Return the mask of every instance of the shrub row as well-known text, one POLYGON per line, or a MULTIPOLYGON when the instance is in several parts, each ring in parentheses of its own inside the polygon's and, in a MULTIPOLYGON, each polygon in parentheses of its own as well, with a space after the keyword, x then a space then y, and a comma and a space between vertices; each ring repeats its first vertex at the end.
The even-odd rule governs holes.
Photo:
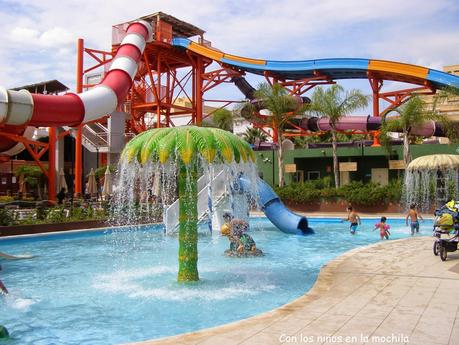
POLYGON ((73 210, 66 209, 62 207, 54 207, 50 208, 38 207, 25 219, 16 219, 14 211, 0 207, 0 226, 22 225, 35 224, 41 224, 60 223, 87 220, 97 220, 106 219, 108 216, 108 208, 96 209, 88 205, 84 207, 73 208, 73 210))
POLYGON ((319 202, 323 200, 334 201, 338 199, 345 200, 350 203, 356 205, 361 205, 372 206, 382 204, 386 204, 390 202, 397 203, 400 201, 402 188, 401 181, 394 181, 384 187, 378 184, 358 182, 354 181, 348 184, 338 188, 333 187, 326 181, 318 180, 316 181, 308 181, 304 183, 297 183, 275 189, 277 193, 282 200, 298 203, 310 203, 319 202))

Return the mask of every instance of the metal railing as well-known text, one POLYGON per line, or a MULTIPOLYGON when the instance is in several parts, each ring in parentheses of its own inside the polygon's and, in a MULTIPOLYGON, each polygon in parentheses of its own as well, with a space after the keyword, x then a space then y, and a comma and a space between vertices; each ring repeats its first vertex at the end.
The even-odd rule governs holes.
MULTIPOLYGON (((108 135, 108 128, 103 125, 99 123, 94 123, 92 124, 87 124, 83 127, 82 136, 82 144, 91 152, 109 152, 108 135)), ((75 131, 71 131, 73 137, 75 135, 75 131)), ((67 130, 71 127, 63 127, 67 130)))
MULTIPOLYGON (((197 202, 198 214, 198 220, 202 221, 208 214, 209 209, 208 205, 209 193, 209 188, 211 185, 212 195, 212 199, 214 203, 214 207, 216 207, 219 201, 227 194, 226 187, 227 176, 226 172, 223 168, 214 172, 214 178, 209 181, 210 177, 206 174, 202 176, 198 179, 198 198, 197 202)), ((164 222, 166 230, 166 235, 175 232, 179 224, 179 200, 177 199, 170 205, 166 209, 164 213, 164 222)))

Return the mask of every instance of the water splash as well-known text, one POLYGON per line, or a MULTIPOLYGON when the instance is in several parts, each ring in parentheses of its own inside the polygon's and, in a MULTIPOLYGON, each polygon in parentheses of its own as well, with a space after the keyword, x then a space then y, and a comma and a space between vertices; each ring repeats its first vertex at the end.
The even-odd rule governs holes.
MULTIPOLYGON (((178 198, 177 183, 177 172, 179 163, 177 159, 169 159, 165 164, 150 161, 143 165, 134 160, 129 163, 124 160, 120 161, 114 181, 114 190, 110 205, 110 216, 109 221, 112 226, 130 226, 118 231, 128 231, 134 227, 138 230, 138 226, 142 224, 157 223, 162 223, 165 209, 178 198)), ((223 197, 230 202, 234 217, 248 220, 250 210, 257 207, 256 199, 258 195, 257 184, 258 173, 254 163, 236 163, 226 164, 218 163, 210 164, 201 158, 199 166, 199 177, 205 176, 209 184, 208 201, 209 211, 206 219, 200 219, 211 223, 213 210, 223 206, 222 195, 215 196, 214 189, 220 190, 224 188, 226 192, 223 197), (224 186, 214 186, 208 181, 214 181, 214 177, 221 171, 226 175, 224 186), (249 190, 242 190, 238 181, 240 175, 252 182, 249 190)), ((187 177, 187 187, 191 186, 191 176, 188 170, 187 177)))
POLYGON ((405 181, 402 196, 402 202, 407 209, 410 204, 416 204, 419 209, 424 212, 431 212, 433 208, 438 208, 443 205, 448 201, 452 199, 457 199, 459 188, 459 172, 457 168, 445 168, 441 169, 431 169, 407 170, 405 174, 405 181))

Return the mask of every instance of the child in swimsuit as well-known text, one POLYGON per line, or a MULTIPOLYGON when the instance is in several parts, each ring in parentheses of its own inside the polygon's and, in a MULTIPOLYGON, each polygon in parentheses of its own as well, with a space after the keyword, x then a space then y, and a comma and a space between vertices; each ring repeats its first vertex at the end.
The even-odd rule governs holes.
POLYGON ((356 232, 358 225, 362 224, 361 223, 361 220, 358 214, 353 210, 352 206, 348 206, 347 210, 348 212, 348 214, 347 219, 343 219, 350 222, 350 233, 354 235, 356 232))
POLYGON ((412 237, 415 233, 419 233, 419 220, 420 218, 423 222, 424 221, 422 217, 416 210, 416 204, 411 204, 408 213, 406 217, 406 224, 408 227, 408 218, 410 218, 410 223, 411 233, 412 237))
POLYGON ((382 218, 381 216, 380 222, 375 224, 375 228, 373 230, 379 229, 380 233, 380 237, 382 241, 384 238, 388 240, 389 239, 389 235, 391 235, 390 230, 389 232, 390 227, 387 223, 386 225, 387 218, 383 216, 382 218))
POLYGON ((227 236, 230 242, 230 250, 232 251, 236 251, 239 246, 239 243, 238 238, 235 237, 232 232, 232 227, 231 223, 234 217, 233 216, 230 212, 224 212, 223 217, 224 223, 221 228, 221 233, 223 236, 227 236))
POLYGON ((229 256, 245 257, 248 256, 263 256, 263 252, 256 247, 256 243, 250 235, 246 233, 249 228, 249 223, 241 219, 235 219, 231 216, 226 215, 225 213, 224 218, 225 222, 230 222, 226 223, 222 226, 221 232, 223 236, 227 236, 230 242, 230 249, 225 251, 225 254, 229 256))

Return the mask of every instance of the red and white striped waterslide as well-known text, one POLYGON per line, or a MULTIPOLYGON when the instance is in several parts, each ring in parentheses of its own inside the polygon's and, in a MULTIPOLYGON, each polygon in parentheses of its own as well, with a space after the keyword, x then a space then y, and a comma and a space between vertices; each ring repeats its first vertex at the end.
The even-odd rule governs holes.
POLYGON ((16 126, 75 126, 101 117, 113 112, 124 99, 130 88, 137 71, 138 65, 144 50, 146 43, 152 36, 152 25, 142 20, 129 24, 127 34, 121 43, 108 72, 101 83, 87 91, 80 94, 70 93, 61 96, 53 95, 32 94, 26 90, 14 91, 0 87, 0 124, 16 126))

